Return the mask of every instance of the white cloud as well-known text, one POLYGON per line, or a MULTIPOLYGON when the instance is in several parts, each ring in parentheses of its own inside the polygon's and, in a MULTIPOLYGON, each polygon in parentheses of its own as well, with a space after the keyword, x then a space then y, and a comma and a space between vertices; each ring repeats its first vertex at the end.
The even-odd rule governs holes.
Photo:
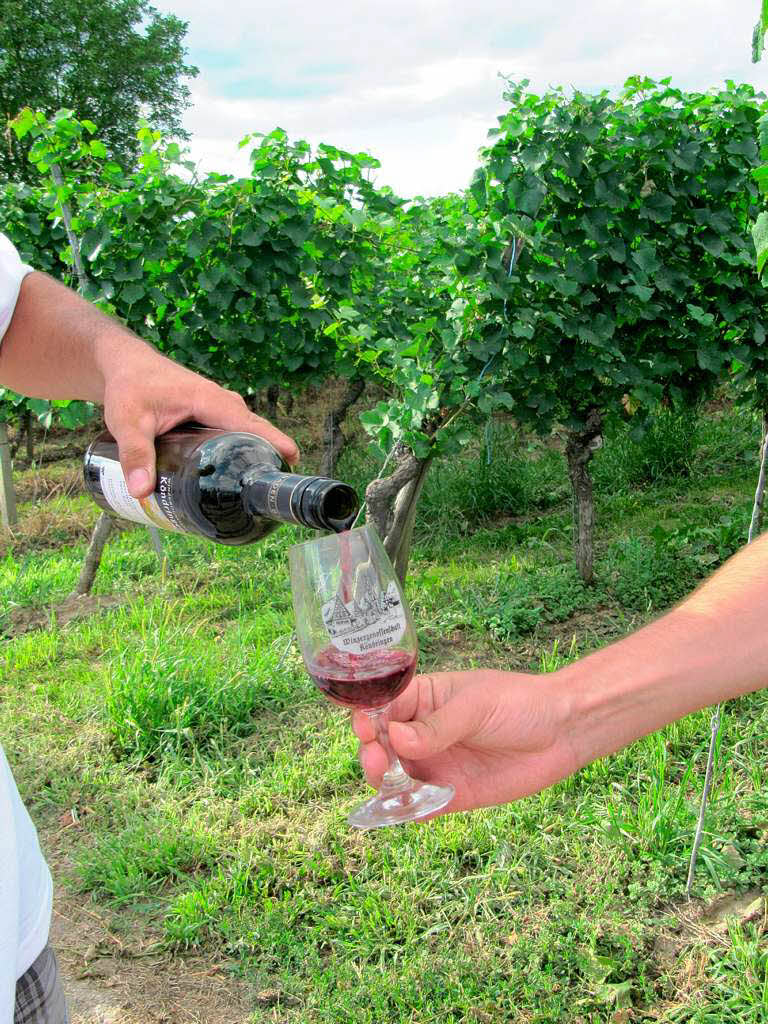
POLYGON ((764 87, 768 65, 755 67, 748 62, 751 27, 757 15, 757 0, 725 4, 718 0, 639 0, 632 6, 621 0, 583 0, 578 5, 561 0, 478 0, 473 4, 448 0, 339 0, 324 4, 300 0, 263 0, 259 4, 228 0, 212 6, 207 0, 162 0, 156 5, 189 21, 190 58, 202 71, 192 86, 193 104, 184 121, 192 135, 191 154, 208 169, 246 173, 247 155, 237 150, 237 141, 248 132, 284 127, 292 137, 328 142, 353 151, 368 150, 383 163, 378 180, 405 195, 434 193, 464 187, 476 163, 477 151, 503 108, 501 74, 530 78, 537 89, 556 84, 586 89, 617 88, 630 74, 672 75, 675 84, 688 88, 707 88, 731 78, 764 87))

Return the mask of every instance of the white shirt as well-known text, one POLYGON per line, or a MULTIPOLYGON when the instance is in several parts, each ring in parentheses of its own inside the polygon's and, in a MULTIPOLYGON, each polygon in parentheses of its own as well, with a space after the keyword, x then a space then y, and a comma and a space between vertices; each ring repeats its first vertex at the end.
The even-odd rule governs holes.
MULTIPOLYGON (((41 852, 35 827, 22 803, 4 752, 0 746, 0 1024, 13 1024, 16 982, 38 957, 48 941, 52 906, 52 882, 50 872, 41 852)), ((33 269, 23 264, 16 250, 6 237, 0 233, 0 343, 12 318, 22 280, 33 269)))

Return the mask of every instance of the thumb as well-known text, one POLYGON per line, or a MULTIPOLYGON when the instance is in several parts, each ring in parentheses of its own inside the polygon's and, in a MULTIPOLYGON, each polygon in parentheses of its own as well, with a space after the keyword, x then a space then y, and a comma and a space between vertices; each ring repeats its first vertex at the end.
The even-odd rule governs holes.
POLYGON ((133 498, 144 498, 151 493, 155 485, 155 458, 154 435, 152 429, 144 430, 136 423, 126 424, 113 424, 111 430, 117 443, 120 461, 129 492, 133 498))
POLYGON ((478 695, 464 691, 422 720, 413 720, 409 722, 391 722, 389 728, 390 740, 396 752, 405 759, 418 760, 439 754, 455 744, 477 733, 485 717, 485 712, 478 700, 478 695))

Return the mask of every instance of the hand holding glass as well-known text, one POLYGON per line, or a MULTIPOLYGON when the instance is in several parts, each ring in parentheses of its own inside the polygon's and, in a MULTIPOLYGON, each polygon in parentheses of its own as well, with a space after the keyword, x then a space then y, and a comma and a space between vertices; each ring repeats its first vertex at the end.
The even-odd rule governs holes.
POLYGON ((389 757, 389 766, 377 794, 351 812, 347 820, 357 828, 370 828, 418 820, 446 806, 454 795, 453 787, 416 782, 407 775, 390 745, 388 734, 388 706, 407 686, 415 672, 418 656, 418 645, 412 619, 394 569, 374 528, 368 525, 344 533, 332 535, 294 546, 289 553, 296 629, 306 668, 318 688, 331 700, 346 707, 365 710, 375 725, 377 738, 389 757))

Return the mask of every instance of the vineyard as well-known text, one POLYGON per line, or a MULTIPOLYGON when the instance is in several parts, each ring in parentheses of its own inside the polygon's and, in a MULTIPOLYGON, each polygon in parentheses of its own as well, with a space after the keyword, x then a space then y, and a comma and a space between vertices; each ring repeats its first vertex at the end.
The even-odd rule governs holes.
MULTIPOLYGON (((94 125, 63 110, 50 119, 27 109, 12 124, 40 177, 37 184, 0 184, 0 225, 26 261, 71 285, 176 360, 245 395, 251 407, 297 437, 307 467, 358 486, 403 581, 415 614, 423 669, 487 667, 545 671, 620 637, 675 603, 746 542, 768 419, 764 212, 766 100, 746 85, 701 94, 633 77, 619 95, 531 91, 526 83, 506 82, 505 106, 466 193, 406 200, 375 182, 375 158, 293 140, 280 130, 246 138, 251 176, 200 175, 179 147, 145 125, 137 170, 115 162, 94 125)), ((62 891, 58 944, 73 996, 95 987, 118 1021, 415 1022, 768 1021, 768 965, 764 893, 768 884, 768 697, 759 693, 727 707, 692 901, 684 893, 709 738, 708 714, 695 714, 539 795, 513 805, 373 834, 352 834, 343 817, 363 788, 349 721, 315 695, 291 638, 286 551, 303 532, 286 529, 251 550, 222 550, 183 535, 166 538, 160 561, 145 529, 123 528, 108 543, 89 598, 71 599, 98 511, 82 493, 76 456, 99 425, 98 411, 80 403, 26 399, 5 391, 0 406, 16 462, 13 484, 20 517, 1 532, 0 730, 62 891)))

